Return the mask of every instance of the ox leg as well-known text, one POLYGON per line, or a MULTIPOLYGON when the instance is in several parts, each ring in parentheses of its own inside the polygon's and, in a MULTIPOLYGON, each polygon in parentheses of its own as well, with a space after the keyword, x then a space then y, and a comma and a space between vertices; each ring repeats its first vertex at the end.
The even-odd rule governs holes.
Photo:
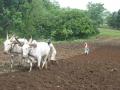
POLYGON ((30 62, 30 67, 29 71, 30 73, 32 69, 32 65, 33 67, 31 60, 30 62))
POLYGON ((19 58, 18 63, 20 67, 21 65, 22 67, 23 63, 22 55, 19 55, 19 58))
POLYGON ((31 72, 32 68, 33 65, 31 60, 29 58, 25 59, 27 60, 26 63, 29 63, 30 69, 29 67, 29 72, 31 72))
POLYGON ((47 62, 46 60, 45 67, 47 70, 47 62))
POLYGON ((48 59, 45 64, 45 68, 47 69, 47 65, 48 59))
POLYGON ((48 56, 45 56, 44 59, 42 67, 43 68, 45 64, 45 66, 46 70, 47 68, 47 62, 48 56))
POLYGON ((41 69, 40 67, 41 61, 42 58, 40 56, 38 59, 38 68, 41 69))
POLYGON ((13 67, 13 61, 14 55, 11 55, 10 63, 11 65, 11 70, 13 67))
POLYGON ((24 67, 25 66, 25 62, 26 62, 25 58, 23 58, 21 59, 21 63, 24 67))
POLYGON ((20 57, 20 65, 22 66, 25 62, 25 61, 22 56, 21 54, 20 57))

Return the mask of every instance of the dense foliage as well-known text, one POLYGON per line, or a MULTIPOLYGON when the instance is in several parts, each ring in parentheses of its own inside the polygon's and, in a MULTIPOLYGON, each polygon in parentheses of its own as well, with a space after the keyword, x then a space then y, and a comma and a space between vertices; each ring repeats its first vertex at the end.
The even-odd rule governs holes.
POLYGON ((93 23, 98 27, 103 24, 104 14, 105 8, 102 6, 105 4, 99 3, 95 3, 89 2, 87 6, 88 10, 88 15, 90 18, 91 20, 92 18, 93 23))
POLYGON ((93 15, 94 19, 93 19, 91 14, 93 10, 92 11, 91 6, 87 7, 90 9, 88 11, 84 11, 76 9, 64 8, 60 8, 58 3, 56 2, 51 2, 48 0, 0 0, 0 37, 5 37, 6 33, 6 32, 18 34, 16 35, 28 38, 31 36, 32 36, 37 39, 38 38, 51 38, 57 40, 61 40, 76 39, 88 37, 97 33, 98 33, 96 25, 95 22, 101 23, 101 18, 100 16, 103 10, 103 7, 100 12, 95 12, 98 13, 97 16, 93 15), (100 19, 95 19, 98 18, 100 19))
POLYGON ((120 29, 120 10, 117 11, 119 12, 114 12, 107 18, 107 22, 109 26, 113 28, 120 29))

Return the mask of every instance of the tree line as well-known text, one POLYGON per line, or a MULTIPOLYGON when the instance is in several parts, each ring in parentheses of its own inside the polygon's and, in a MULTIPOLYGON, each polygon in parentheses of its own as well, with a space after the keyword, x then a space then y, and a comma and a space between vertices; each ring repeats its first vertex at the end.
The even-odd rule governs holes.
POLYGON ((50 2, 50 0, 0 0, 0 38, 5 38, 6 33, 15 34, 19 36, 28 38, 32 36, 33 37, 37 39, 42 38, 46 38, 44 39, 50 38, 56 40, 70 40, 82 38, 86 38, 93 35, 98 34, 99 32, 97 29, 99 26, 103 24, 103 18, 102 16, 105 9, 104 10, 103 4, 99 3, 95 3, 89 2, 87 7, 88 9, 87 10, 83 10, 67 8, 60 8, 59 4, 56 2, 50 2))
POLYGON ((117 29, 119 29, 120 31, 120 8, 119 10, 110 14, 107 18, 107 24, 111 27, 117 29))

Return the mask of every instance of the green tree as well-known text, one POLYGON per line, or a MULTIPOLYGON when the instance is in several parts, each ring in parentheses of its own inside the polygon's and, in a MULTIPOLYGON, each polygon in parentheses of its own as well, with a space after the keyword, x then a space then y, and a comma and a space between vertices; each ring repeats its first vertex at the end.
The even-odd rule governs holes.
POLYGON ((120 10, 116 11, 118 12, 114 12, 107 17, 107 23, 110 27, 118 29, 120 29, 120 10))
POLYGON ((56 21, 57 21, 56 24, 57 28, 56 26, 57 30, 56 33, 54 35, 57 40, 58 38, 57 39, 58 34, 60 36, 59 38, 64 40, 65 39, 69 39, 76 38, 74 39, 80 38, 87 37, 93 34, 96 34, 97 32, 97 31, 93 24, 92 23, 92 22, 89 18, 85 13, 86 12, 81 11, 77 9, 68 9, 63 12, 64 13, 59 14, 59 15, 56 21))
POLYGON ((88 15, 87 14, 86 15, 87 11, 76 9, 64 8, 60 8, 59 4, 56 2, 52 2, 49 0, 0 0, 0 36, 5 37, 3 36, 7 31, 10 33, 14 33, 21 37, 25 36, 27 38, 31 36, 33 36, 33 38, 44 38, 49 39, 47 38, 52 38, 56 40, 64 40, 81 38, 96 34, 97 32, 95 21, 88 15))
POLYGON ((1 20, 0 25, 2 32, 1 30, 1 35, 2 35, 4 36, 6 32, 17 33, 21 31, 22 29, 23 31, 23 26, 25 26, 24 23, 24 17, 26 16, 26 12, 27 13, 29 8, 28 7, 26 4, 27 2, 29 5, 29 2, 25 0, 1 0, 0 3, 2 7, 1 8, 1 20))
POLYGON ((105 9, 103 5, 105 5, 100 3, 95 3, 89 2, 87 6, 88 10, 88 16, 92 19, 94 24, 98 27, 103 24, 103 14, 105 9))

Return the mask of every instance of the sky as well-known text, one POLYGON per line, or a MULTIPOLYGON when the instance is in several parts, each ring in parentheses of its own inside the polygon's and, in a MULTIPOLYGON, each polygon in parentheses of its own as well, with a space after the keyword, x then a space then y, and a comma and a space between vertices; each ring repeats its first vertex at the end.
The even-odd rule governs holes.
POLYGON ((87 2, 99 3, 103 3, 105 8, 109 11, 111 11, 109 12, 118 11, 120 8, 120 0, 54 0, 52 1, 57 1, 60 5, 62 7, 67 7, 81 9, 86 10, 86 5, 89 3, 87 2))

